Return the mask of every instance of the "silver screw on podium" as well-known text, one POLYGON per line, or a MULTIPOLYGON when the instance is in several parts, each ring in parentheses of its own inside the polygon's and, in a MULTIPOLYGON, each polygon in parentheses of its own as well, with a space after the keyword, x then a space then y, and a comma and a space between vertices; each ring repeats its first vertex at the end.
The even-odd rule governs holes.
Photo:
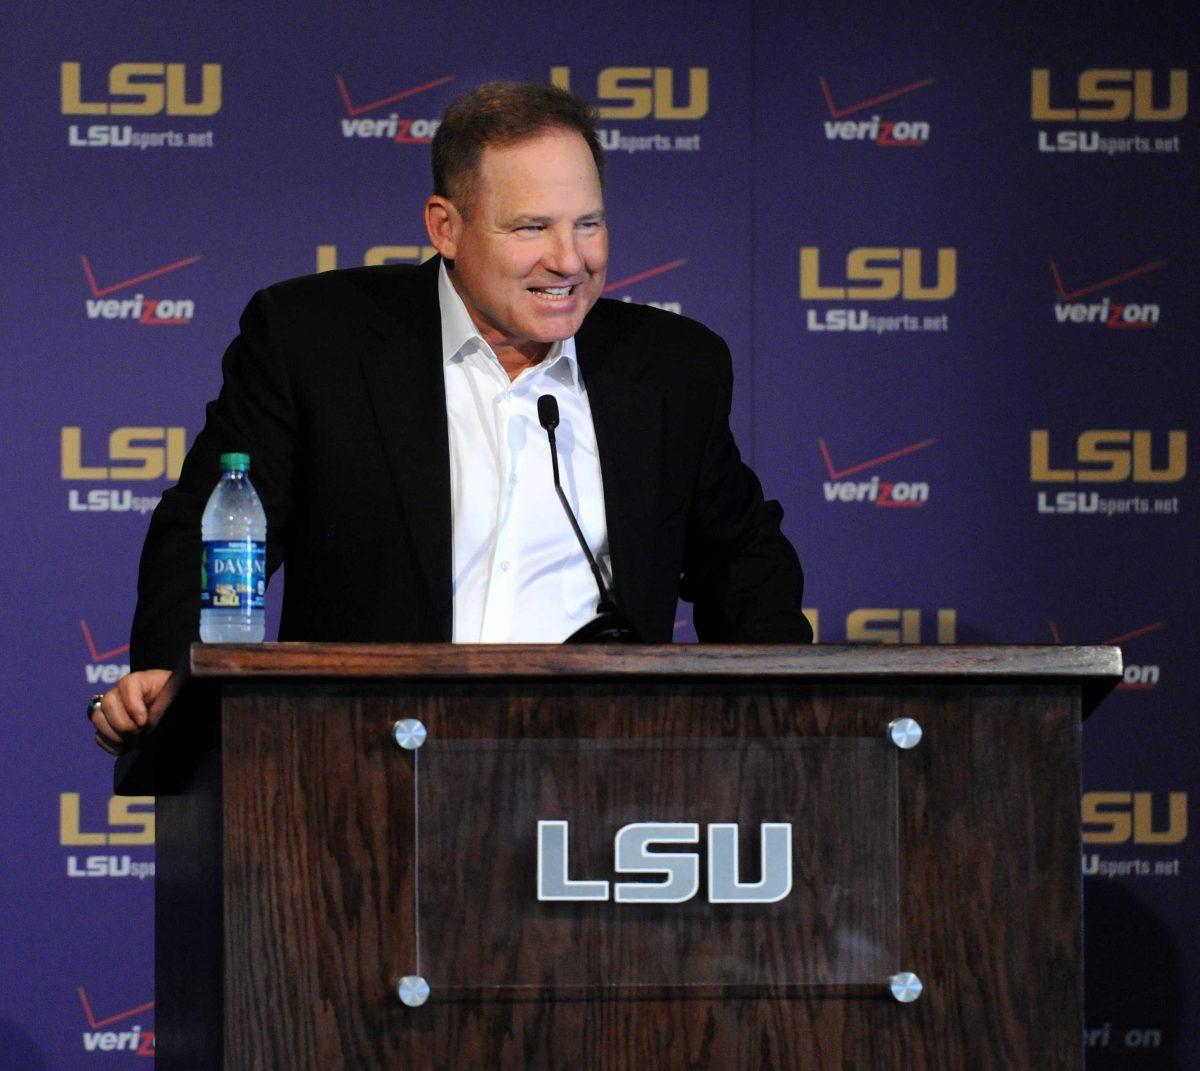
POLYGON ((903 717, 890 722, 888 726, 888 732, 893 744, 902 749, 910 749, 918 745, 922 737, 923 731, 919 723, 910 717, 903 717))
POLYGON ((408 1007, 420 1007, 428 1000, 430 993, 430 988, 424 977, 414 975, 401 977, 397 985, 397 994, 401 1002, 408 1007))
POLYGON ((408 718, 393 723, 392 731, 393 739, 400 748, 407 750, 416 750, 423 745, 427 737, 427 731, 422 722, 416 719, 408 718))
POLYGON ((923 990, 923 985, 917 974, 910 972, 901 972, 891 976, 889 983, 890 992, 896 1001, 903 1003, 910 1003, 916 1001, 920 996, 923 990))

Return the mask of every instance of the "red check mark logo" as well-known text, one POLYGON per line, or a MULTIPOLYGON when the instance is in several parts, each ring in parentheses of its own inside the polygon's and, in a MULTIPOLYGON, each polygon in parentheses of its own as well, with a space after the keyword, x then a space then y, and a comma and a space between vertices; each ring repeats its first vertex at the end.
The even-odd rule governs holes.
POLYGON ((682 258, 656 266, 641 272, 607 284, 604 288, 603 293, 609 293, 676 269, 687 263, 686 258, 682 258))
POLYGON ((836 105, 827 81, 824 77, 819 77, 820 84, 831 118, 838 119, 935 84, 933 79, 924 79, 890 91, 863 101, 840 108, 836 105))
POLYGON ((423 84, 406 89, 392 95, 367 104, 354 105, 343 77, 339 74, 335 76, 338 88, 348 115, 352 118, 373 110, 419 94, 446 84, 454 80, 454 76, 448 76, 423 84))
POLYGON ((86 621, 81 619, 80 624, 91 658, 93 662, 103 662, 114 658, 128 651, 130 646, 128 643, 104 652, 99 651, 86 621))
MULTIPOLYGON (((1167 622, 1161 621, 1140 627, 1129 632, 1101 641, 1102 645, 1117 645, 1157 630, 1167 622)), ((1049 620, 1048 624, 1055 644, 1061 645, 1062 641, 1058 626, 1054 620, 1049 620)))
POLYGON ((96 1030, 131 1017, 154 1007, 154 1000, 117 1013, 111 1016, 101 1019, 96 1019, 93 1012, 84 989, 80 987, 77 991, 87 1019, 91 1029, 96 1030))
POLYGON ((839 480, 867 469, 872 468, 926 448, 934 443, 937 439, 932 438, 897 449, 888 453, 848 467, 839 471, 833 463, 830 453, 824 440, 818 438, 818 444, 826 465, 831 480, 839 480))
POLYGON ((98 298, 163 275, 179 270, 196 262, 201 258, 197 256, 190 257, 143 273, 122 281, 102 287, 98 284, 87 256, 81 255, 82 266, 90 289, 94 297, 98 298))
POLYGON ((1059 296, 1062 301, 1071 301, 1083 296, 1159 269, 1165 265, 1165 260, 1157 260, 1093 284, 1087 285, 1072 291, 1067 290, 1055 261, 1051 259, 1050 267, 1059 296))

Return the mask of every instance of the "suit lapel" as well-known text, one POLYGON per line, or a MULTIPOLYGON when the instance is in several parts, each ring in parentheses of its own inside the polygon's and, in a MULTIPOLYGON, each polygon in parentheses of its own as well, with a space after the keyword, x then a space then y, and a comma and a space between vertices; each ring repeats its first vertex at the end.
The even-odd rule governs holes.
POLYGON ((635 621, 642 617, 649 583, 660 490, 664 398, 658 389, 638 381, 648 356, 633 352, 612 330, 601 305, 590 313, 576 337, 577 354, 588 394, 602 470, 607 525, 615 586, 624 608, 635 621))
POLYGON ((417 557, 427 582, 441 641, 449 642, 452 634, 452 568, 451 497, 448 434, 437 287, 439 258, 434 258, 404 280, 398 298, 388 310, 381 310, 370 325, 381 338, 380 344, 363 353, 362 363, 376 421, 385 446, 390 471, 417 557))

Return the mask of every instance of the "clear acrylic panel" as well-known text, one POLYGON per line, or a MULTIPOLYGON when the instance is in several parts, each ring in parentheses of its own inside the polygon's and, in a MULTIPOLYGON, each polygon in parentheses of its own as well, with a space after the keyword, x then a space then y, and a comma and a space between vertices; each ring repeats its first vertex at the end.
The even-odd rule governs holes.
POLYGON ((787 986, 884 983, 899 967, 897 747, 881 738, 714 739, 429 741, 411 757, 415 764, 418 970, 435 990, 637 986, 787 986))

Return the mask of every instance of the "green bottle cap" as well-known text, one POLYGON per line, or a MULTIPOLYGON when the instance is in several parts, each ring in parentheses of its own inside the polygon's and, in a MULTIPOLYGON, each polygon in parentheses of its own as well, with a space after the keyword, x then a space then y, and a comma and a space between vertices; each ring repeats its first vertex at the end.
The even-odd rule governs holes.
POLYGON ((250 468, 250 458, 248 454, 244 453, 225 453, 220 456, 220 467, 222 472, 248 472, 250 468))

